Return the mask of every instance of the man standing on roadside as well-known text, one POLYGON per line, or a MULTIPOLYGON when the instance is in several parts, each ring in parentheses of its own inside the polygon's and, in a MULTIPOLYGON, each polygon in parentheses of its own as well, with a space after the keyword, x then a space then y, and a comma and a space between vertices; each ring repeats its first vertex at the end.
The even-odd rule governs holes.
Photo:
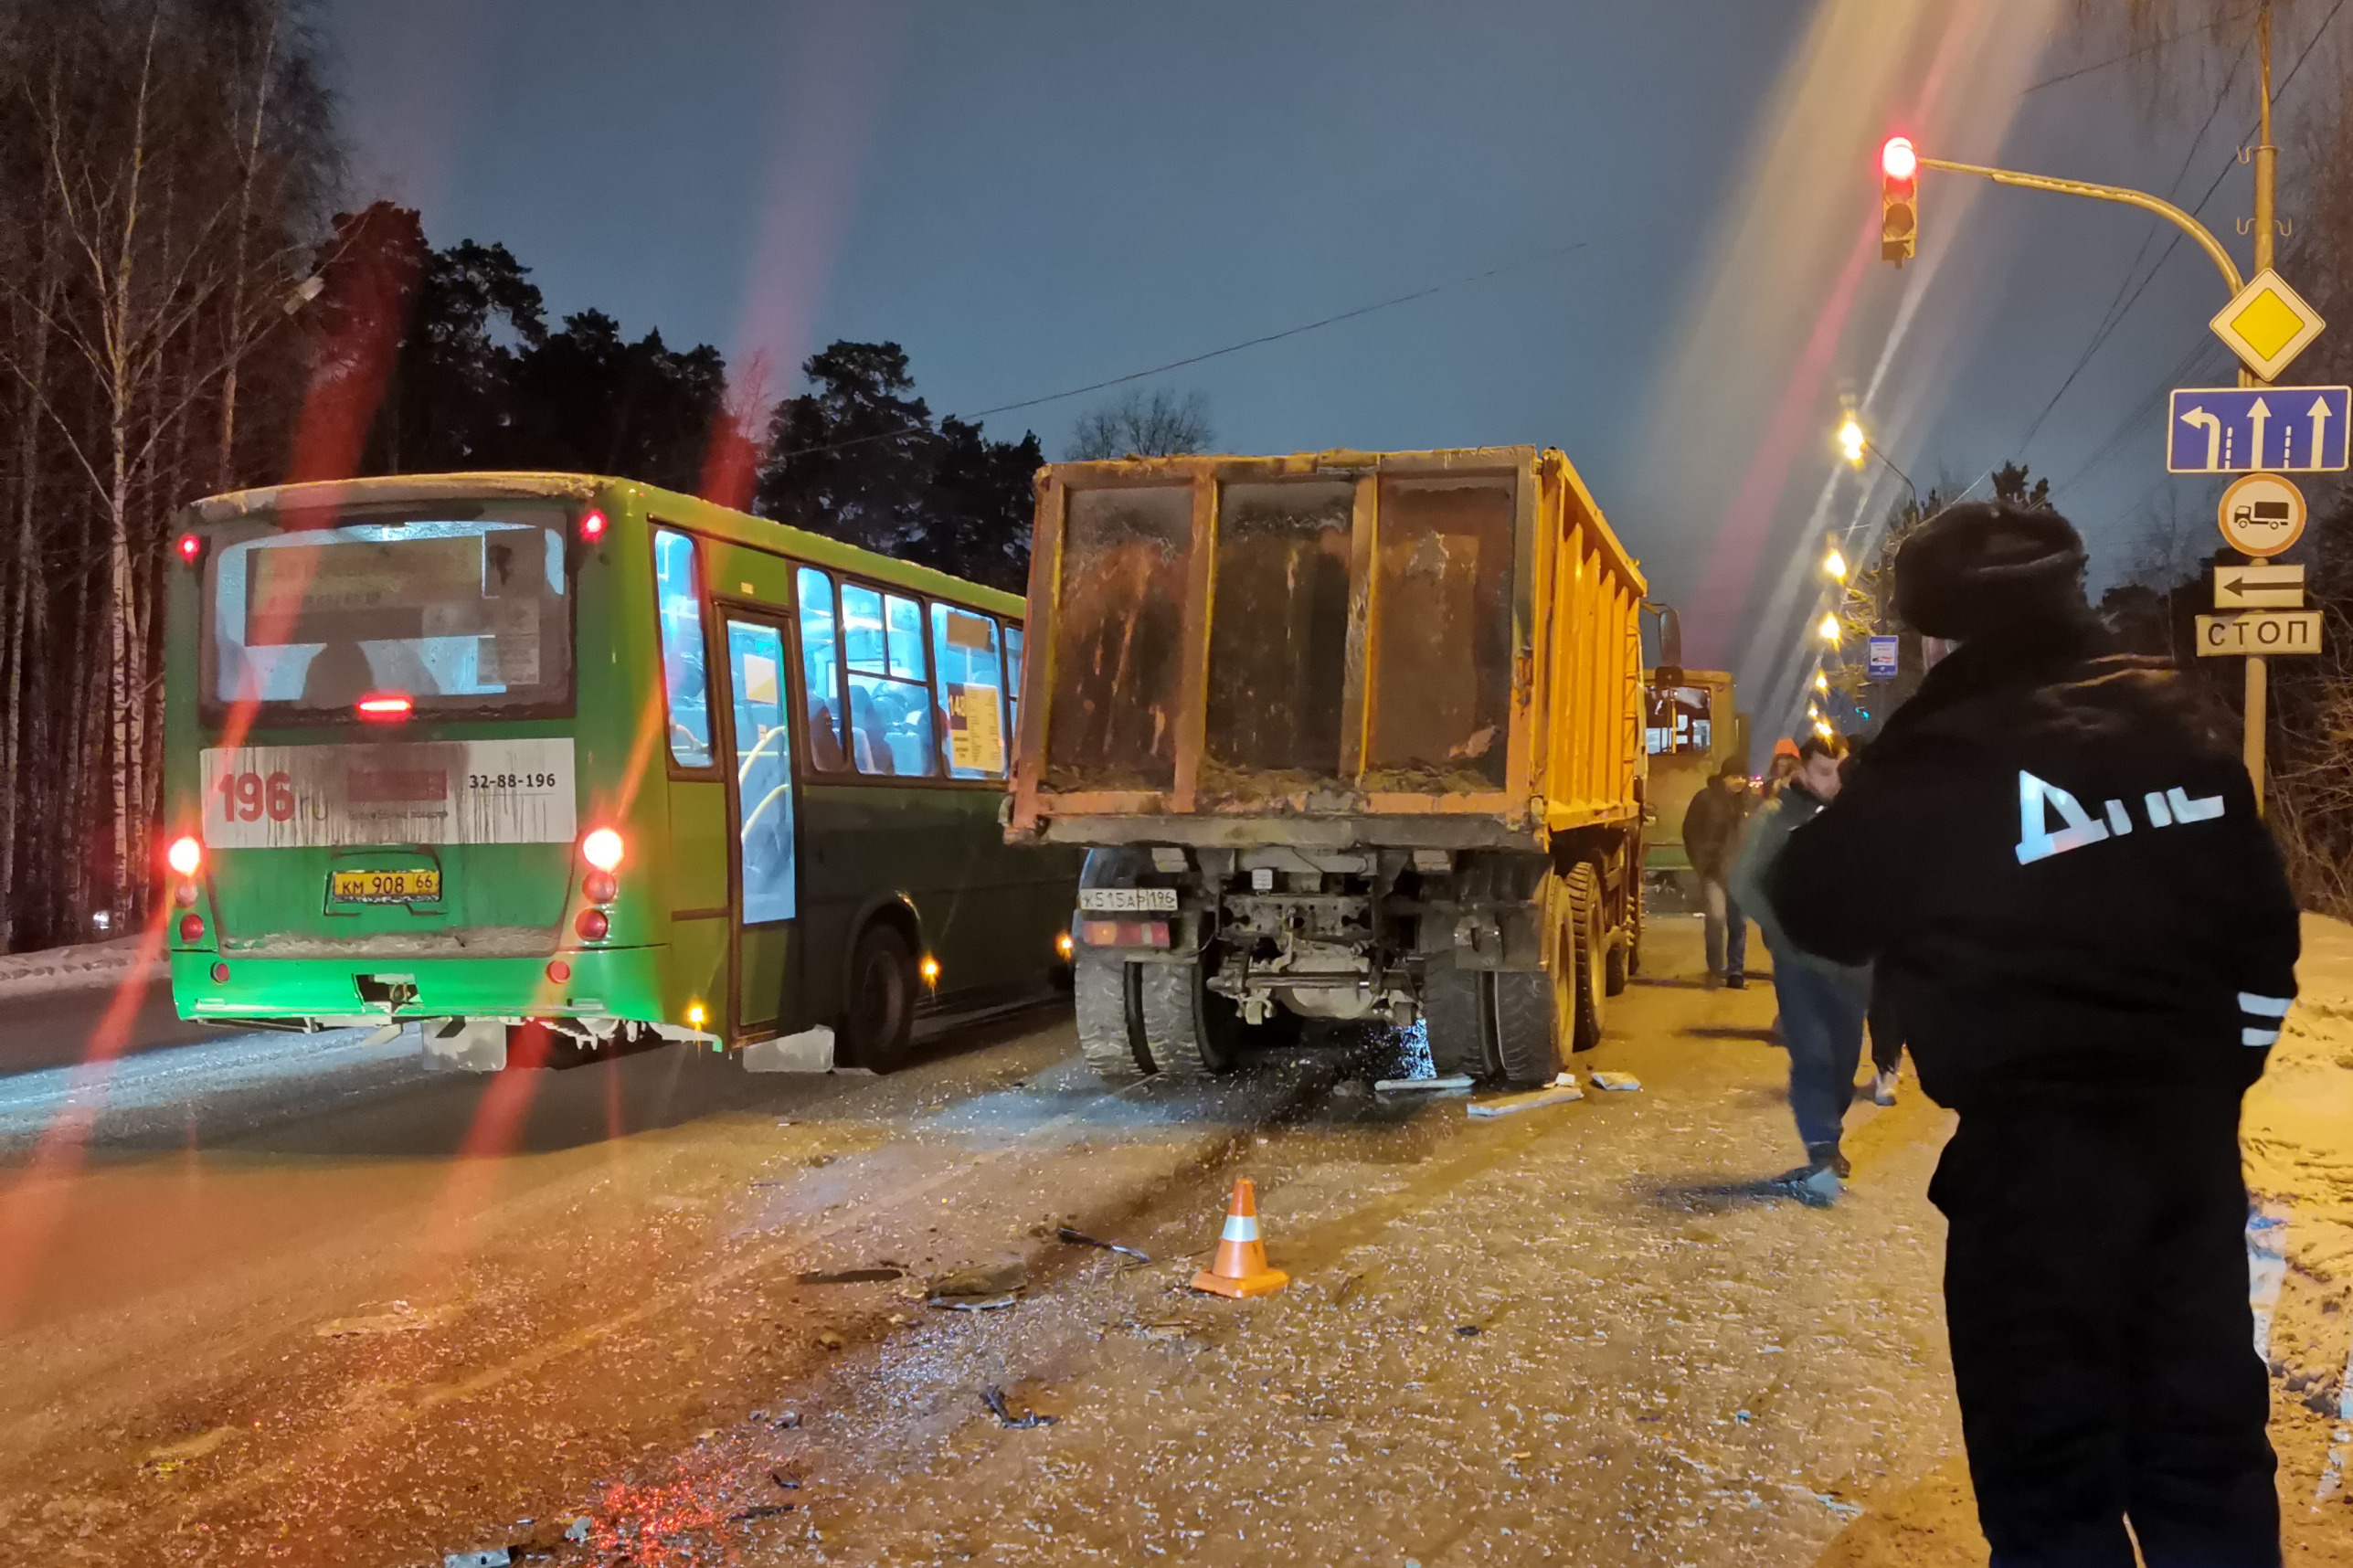
POLYGON ((1799 747, 1797 765, 1777 794, 1757 810, 1731 875, 1731 893, 1757 921, 1772 958, 1782 1035, 1789 1054, 1789 1100, 1807 1161, 1779 1178, 1811 1201, 1827 1202, 1838 1195, 1850 1167, 1840 1147, 1843 1118, 1852 1102, 1870 991, 1870 970, 1818 956, 1794 943, 1763 897, 1768 876, 1793 833, 1840 794, 1843 745, 1817 736, 1799 747))
POLYGON ((1725 885, 1752 804, 1746 770, 1739 763, 1728 763, 1691 799, 1680 828, 1685 853, 1701 883, 1703 899, 1705 951, 1711 989, 1720 983, 1733 989, 1744 989, 1747 918, 1725 885))
POLYGON ((1972 1476, 1994 1568, 2129 1568, 2138 1552, 2150 1568, 2275 1568, 2281 1560, 2264 1366, 2252 1349, 2238 1123, 2242 1093, 2260 1075, 2295 994, 2299 916, 2227 725, 2168 662, 2112 654, 2083 593, 2083 546, 2071 524, 2048 510, 1977 503, 1949 509, 1906 542, 1895 565, 1897 613, 1918 632, 1961 641, 1889 721, 1834 806, 1795 832, 1765 878, 1765 901, 1794 942, 1844 962, 1869 962, 1893 1001, 1925 1093, 1959 1117, 1929 1192, 1950 1223, 1945 1284, 1952 1355, 1972 1476))

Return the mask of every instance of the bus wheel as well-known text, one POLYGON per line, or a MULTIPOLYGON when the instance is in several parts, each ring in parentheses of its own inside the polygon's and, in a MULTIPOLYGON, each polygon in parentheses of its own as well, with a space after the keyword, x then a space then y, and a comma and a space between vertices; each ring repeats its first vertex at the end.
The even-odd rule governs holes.
POLYGON ((1082 1054, 1097 1075, 1108 1082, 1131 1083, 1154 1071, 1151 1057, 1143 1044, 1138 969, 1116 955, 1091 949, 1081 949, 1074 959, 1073 980, 1076 1027, 1082 1054))
POLYGON ((1175 1077, 1200 1078, 1225 1073, 1236 1065, 1241 1024, 1238 1008, 1229 998, 1207 991, 1202 964, 1197 960, 1137 964, 1145 1046, 1156 1072, 1175 1077))
POLYGON ((916 982, 911 952, 904 937, 894 927, 879 923, 869 926, 859 937, 850 961, 844 1012, 844 1033, 852 1062, 877 1072, 896 1067, 906 1053, 911 1030, 916 982))

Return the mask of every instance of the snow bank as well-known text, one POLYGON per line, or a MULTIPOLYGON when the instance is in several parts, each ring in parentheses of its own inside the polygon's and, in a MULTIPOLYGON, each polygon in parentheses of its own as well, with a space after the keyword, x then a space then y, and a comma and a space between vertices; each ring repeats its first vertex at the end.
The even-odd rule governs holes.
POLYGON ((2347 1388, 2348 1361, 2353 1361, 2353 925, 2309 915, 2304 920, 2299 999, 2270 1055, 2266 1075, 2246 1098, 2242 1134, 2250 1187, 2264 1208, 2286 1214, 2284 1277, 2271 1323, 2268 1351, 2284 1394, 2325 1413, 2353 1414, 2353 1391, 2347 1388))
MULTIPOLYGON (((0 999, 115 985, 129 978, 138 964, 142 938, 136 935, 101 942, 0 956, 0 999)), ((168 979, 168 965, 159 957, 148 965, 148 979, 159 982, 168 979)))

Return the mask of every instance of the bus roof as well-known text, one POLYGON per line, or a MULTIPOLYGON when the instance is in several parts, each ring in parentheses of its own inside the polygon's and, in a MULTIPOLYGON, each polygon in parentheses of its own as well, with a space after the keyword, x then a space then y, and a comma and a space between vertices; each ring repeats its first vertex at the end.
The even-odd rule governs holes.
POLYGON ((472 499, 555 499, 583 503, 605 495, 609 505, 623 500, 657 519, 728 541, 949 598, 1019 620, 1026 612, 1024 598, 673 491, 615 477, 547 471, 488 471, 397 475, 294 483, 222 493, 194 502, 188 509, 200 523, 218 524, 266 513, 324 509, 355 504, 472 499))

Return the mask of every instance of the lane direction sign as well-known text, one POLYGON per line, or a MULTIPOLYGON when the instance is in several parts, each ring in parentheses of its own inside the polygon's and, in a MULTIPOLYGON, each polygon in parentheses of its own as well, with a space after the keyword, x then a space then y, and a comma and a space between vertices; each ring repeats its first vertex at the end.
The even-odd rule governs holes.
POLYGON ((2259 557, 2274 556, 2294 545, 2303 533, 2308 514, 2305 498, 2294 483, 2273 473, 2252 473, 2233 481, 2223 492, 2218 505, 2218 525, 2226 543, 2244 555, 2259 557))
POLYGON ((2301 565, 2266 565, 2255 566, 2219 566, 2214 568, 2214 606, 2219 609, 2300 609, 2304 603, 2305 567, 2301 565))
POLYGON ((2353 387, 2184 388, 2172 391, 2168 417, 2168 471, 2184 473, 2340 471, 2348 468, 2353 442, 2353 387))
POLYGON ((2263 268, 2210 320, 2210 326, 2260 380, 2274 380, 2324 328, 2326 321, 2271 268, 2263 268))
POLYGON ((2316 610, 2258 611, 2225 615, 2199 615, 2195 618, 2198 656, 2224 656, 2316 654, 2320 650, 2322 613, 2316 610))

